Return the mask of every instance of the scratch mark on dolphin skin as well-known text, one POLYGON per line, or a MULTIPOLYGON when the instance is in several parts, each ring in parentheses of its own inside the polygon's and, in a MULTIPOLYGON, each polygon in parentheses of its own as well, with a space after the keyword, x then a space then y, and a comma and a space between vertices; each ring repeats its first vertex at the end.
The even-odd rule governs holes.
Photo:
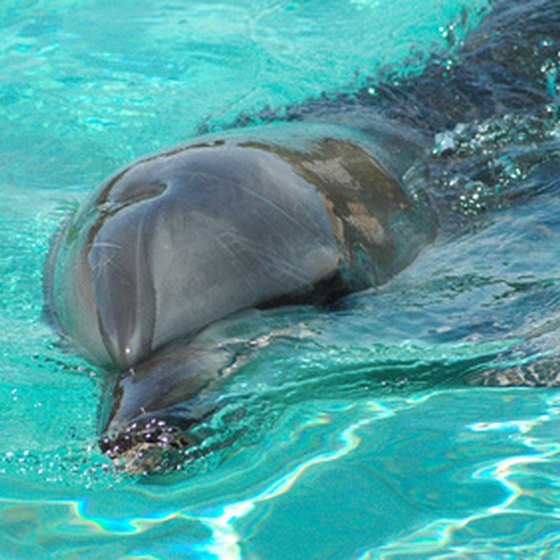
POLYGON ((122 245, 119 244, 106 241, 94 241, 94 243, 92 247, 92 249, 103 248, 122 249, 122 245))
MULTIPOLYGON (((222 235, 217 236, 215 240, 222 248, 226 252, 231 256, 233 260, 232 263, 243 279, 244 281, 252 292, 256 292, 256 288, 252 281, 250 277, 246 272, 239 264, 239 257, 230 247, 227 243, 222 240, 222 237, 227 236, 231 236, 234 234, 227 232, 222 235)), ((241 241, 241 238, 239 236, 235 236, 235 241, 241 241)))
POLYGON ((244 247, 249 249, 251 257, 261 264, 265 265, 265 268, 275 270, 282 273, 286 273, 301 283, 307 283, 306 277, 302 275, 300 271, 301 267, 292 263, 286 259, 280 254, 271 254, 261 248, 249 239, 244 236, 244 247))
POLYGON ((107 254, 104 253, 102 257, 98 258, 95 263, 90 267, 95 277, 102 273, 104 269, 110 267, 108 266, 113 266, 114 270, 118 270, 118 267, 114 266, 115 255, 107 254))
POLYGON ((304 229, 311 233, 315 234, 317 232, 304 221, 299 221, 284 210, 276 203, 267 198, 258 192, 233 181, 233 180, 222 177, 217 177, 224 183, 240 190, 252 197, 257 199, 264 203, 264 205, 274 208, 279 214, 285 217, 299 228, 304 229))

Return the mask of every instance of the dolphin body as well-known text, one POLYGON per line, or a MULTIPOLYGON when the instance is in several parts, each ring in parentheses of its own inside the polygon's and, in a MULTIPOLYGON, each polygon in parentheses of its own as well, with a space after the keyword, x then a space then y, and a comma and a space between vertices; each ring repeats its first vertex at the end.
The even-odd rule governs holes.
POLYGON ((449 221, 451 193, 440 194, 430 189, 429 156, 435 133, 458 123, 515 110, 522 103, 544 108, 551 96, 536 76, 540 61, 534 48, 559 27, 559 9, 541 0, 532 0, 534 15, 527 22, 517 17, 514 2, 500 2, 458 52, 455 72, 435 64, 397 90, 392 86, 379 87, 376 99, 343 96, 324 102, 313 102, 288 110, 288 117, 301 123, 277 123, 202 136, 191 142, 135 161, 102 183, 60 229, 48 259, 45 280, 47 308, 62 334, 72 339, 88 358, 111 371, 100 416, 103 450, 134 470, 149 472, 157 468, 161 458, 153 449, 189 447, 188 429, 216 409, 212 383, 233 371, 231 356, 246 351, 235 336, 224 335, 223 321, 243 310, 292 304, 327 304, 348 293, 384 283, 408 265, 436 236, 439 223, 449 221), (497 37, 507 38, 508 50, 493 49, 497 37))
POLYGON ((131 163, 99 186, 62 228, 52 248, 46 279, 49 308, 62 333, 67 333, 90 359, 108 369, 129 372, 113 380, 100 432, 117 435, 124 432, 142 447, 154 421, 163 419, 175 429, 208 413, 212 406, 190 406, 207 386, 220 377, 229 357, 240 350, 234 343, 211 347, 200 343, 204 328, 243 309, 291 304, 325 304, 345 294, 384 283, 409 264, 436 235, 437 218, 424 191, 405 187, 405 175, 415 171, 409 164, 422 148, 386 126, 374 136, 338 126, 279 124, 205 137, 131 163))

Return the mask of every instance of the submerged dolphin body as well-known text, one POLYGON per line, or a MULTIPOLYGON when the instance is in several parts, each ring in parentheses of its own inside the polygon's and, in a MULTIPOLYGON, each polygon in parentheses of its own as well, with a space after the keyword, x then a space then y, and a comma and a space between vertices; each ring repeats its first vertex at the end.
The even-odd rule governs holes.
POLYGON ((456 124, 516 110, 523 103, 539 108, 550 102, 550 92, 537 74, 547 49, 555 50, 545 29, 558 31, 558 9, 541 0, 534 0, 534 18, 521 22, 508 2, 500 2, 457 54, 454 72, 437 63, 396 90, 394 86, 379 87, 377 97, 342 97, 290 109, 289 116, 305 123, 273 124, 199 138, 187 144, 136 161, 100 185, 61 229, 50 255, 45 279, 48 307, 60 330, 73 340, 89 358, 108 369, 126 373, 109 375, 107 397, 101 416, 101 434, 109 434, 103 446, 109 454, 131 463, 139 458, 141 471, 158 467, 148 449, 165 445, 188 446, 188 427, 215 410, 212 382, 232 370, 231 354, 246 352, 233 335, 213 338, 212 332, 222 333, 219 321, 245 309, 296 303, 325 304, 349 292, 384 283, 413 261, 420 251, 435 238, 439 214, 444 224, 453 220, 453 193, 437 193, 426 176, 438 168, 428 162, 434 134, 456 124), (489 47, 498 36, 511 40, 507 51, 489 47))

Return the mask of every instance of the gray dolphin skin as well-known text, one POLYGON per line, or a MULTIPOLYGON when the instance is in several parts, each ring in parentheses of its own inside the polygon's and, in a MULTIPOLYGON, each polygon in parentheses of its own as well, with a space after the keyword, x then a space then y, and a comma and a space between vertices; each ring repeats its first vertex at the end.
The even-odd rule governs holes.
POLYGON ((134 378, 125 375, 117 382, 101 431, 115 432, 153 412, 187 401, 203 389, 219 369, 220 352, 200 358, 195 346, 184 343, 209 325, 244 309, 296 303, 323 304, 349 292, 381 284, 408 265, 435 236, 437 219, 423 191, 406 189, 401 179, 410 166, 402 164, 390 174, 381 160, 395 161, 395 150, 403 153, 396 161, 408 162, 408 152, 422 149, 392 130, 381 132, 379 138, 343 127, 320 125, 272 125, 200 139, 136 161, 100 185, 62 228, 52 248, 46 278, 48 306, 61 331, 71 338, 91 360, 111 370, 134 370, 134 378), (174 341, 182 341, 179 348, 167 350, 174 341))

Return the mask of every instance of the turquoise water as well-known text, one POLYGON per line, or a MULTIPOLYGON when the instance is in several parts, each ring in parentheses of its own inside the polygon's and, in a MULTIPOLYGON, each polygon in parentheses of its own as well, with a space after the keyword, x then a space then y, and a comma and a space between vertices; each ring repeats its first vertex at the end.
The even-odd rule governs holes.
POLYGON ((560 393, 554 388, 485 387, 475 383, 493 370, 555 357, 558 346, 560 200, 555 194, 560 144, 556 106, 558 57, 538 68, 551 99, 544 116, 529 112, 481 118, 469 126, 441 130, 435 138, 434 170, 438 184, 455 192, 467 226, 439 239, 407 270, 381 289, 351 296, 330 313, 301 308, 244 314, 233 327, 252 336, 279 331, 224 387, 223 409, 241 413, 233 424, 219 417, 209 429, 212 437, 233 442, 189 464, 176 474, 138 479, 116 472, 97 447, 97 411, 103 372, 60 346, 56 333, 42 320, 42 275, 49 241, 64 217, 102 178, 133 158, 191 137, 200 129, 219 130, 245 115, 266 115, 326 94, 375 89, 370 79, 388 75, 395 86, 422 72, 437 52, 451 69, 465 33, 480 23, 487 2, 432 0, 424 3, 372 0, 212 2, 68 0, 4 1, 0 7, 0 312, 0 558, 322 558, 558 558, 560 393), (495 206, 486 188, 489 174, 507 196, 495 206), (282 336, 284 326, 299 327, 298 336, 282 336))

